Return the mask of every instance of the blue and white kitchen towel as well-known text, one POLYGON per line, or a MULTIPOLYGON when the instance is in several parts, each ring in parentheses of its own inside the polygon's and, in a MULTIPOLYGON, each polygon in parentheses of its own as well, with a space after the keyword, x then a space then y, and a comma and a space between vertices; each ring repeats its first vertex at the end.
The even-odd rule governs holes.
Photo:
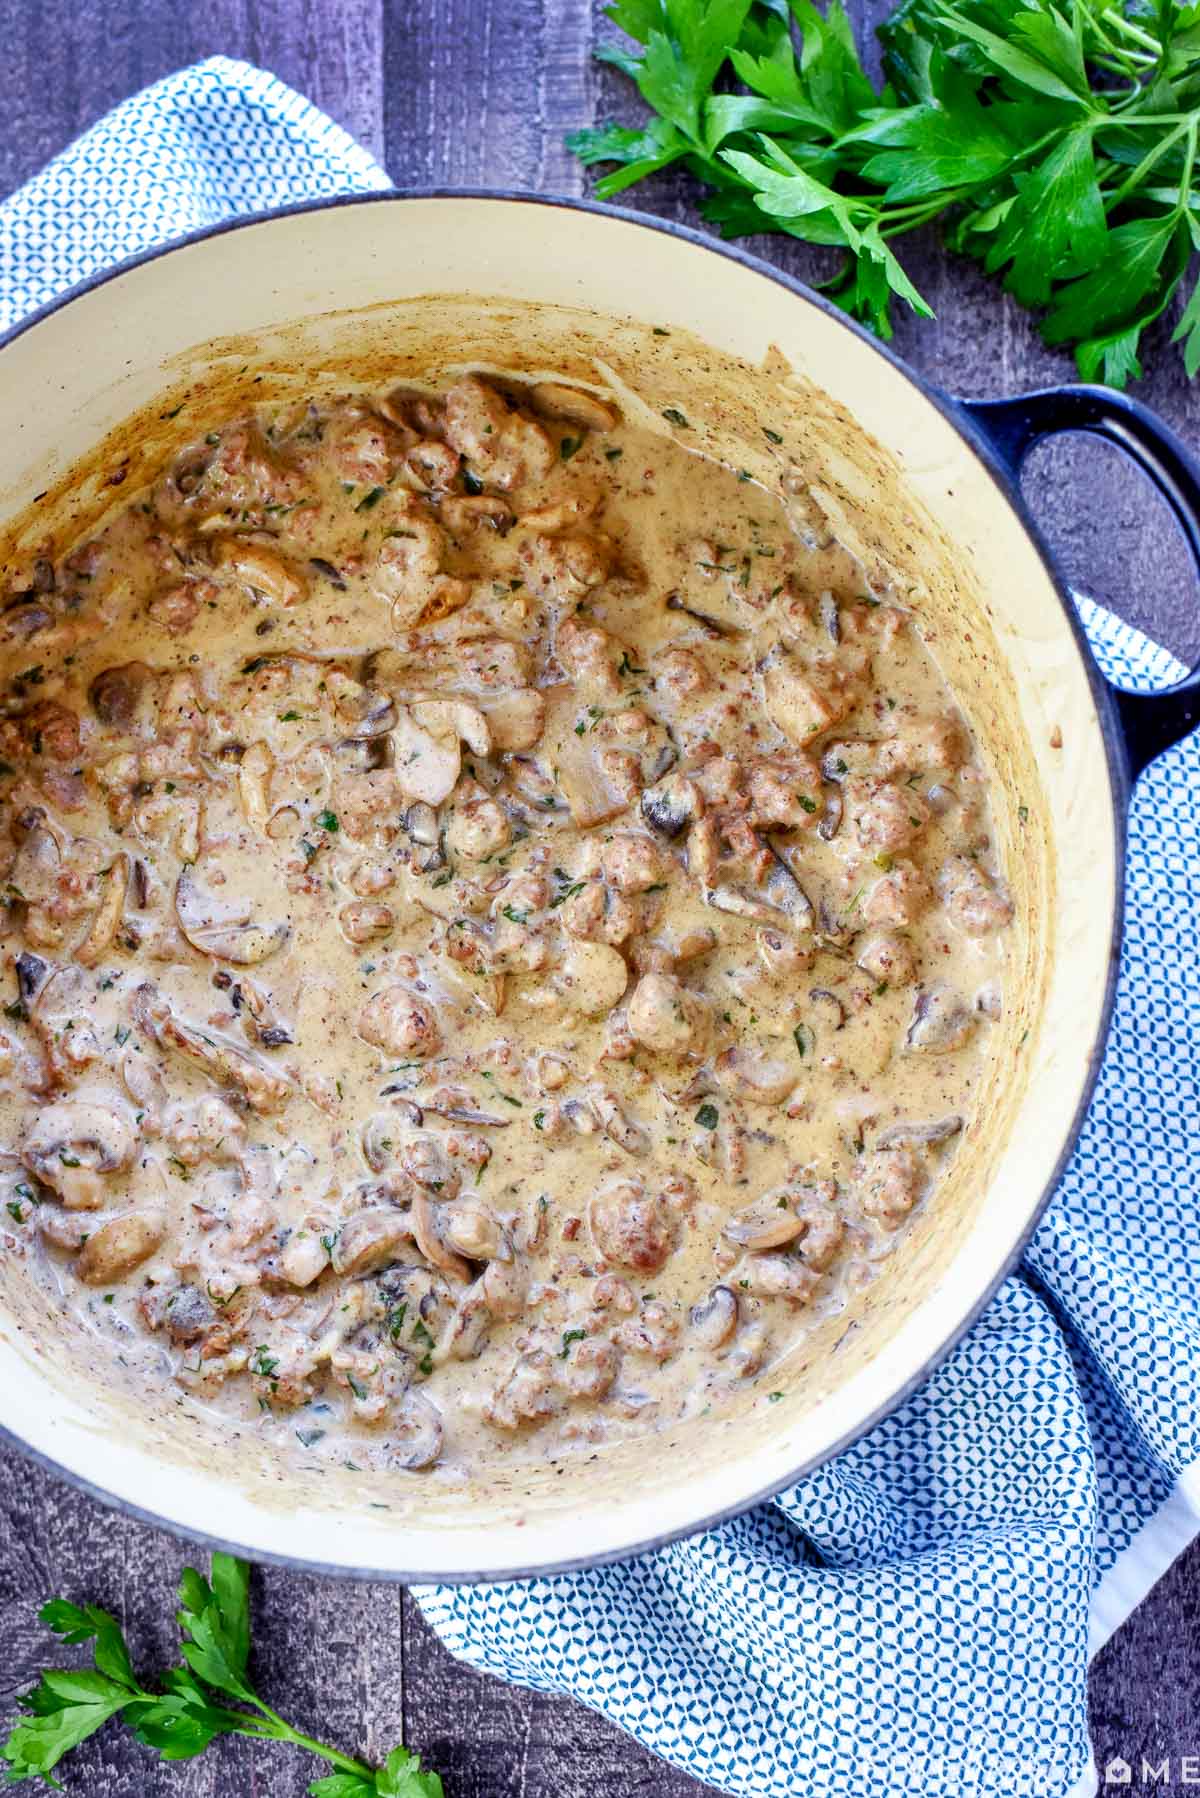
MULTIPOLYGON (((1140 781, 1131 816, 1127 932, 1112 1040, 1079 1147, 1023 1265, 953 1355, 900 1411, 792 1491, 739 1521, 619 1567, 498 1588, 421 1590, 422 1610, 452 1651, 477 1667, 596 1706, 694 1777, 746 1798, 1050 1798, 1095 1788, 1084 1710, 1087 1661, 1200 1526, 1200 746, 1195 738, 1164 756, 1140 781)), ((343 132, 271 75, 219 58, 177 75, 123 104, 0 208, 0 321, 8 325, 74 282, 122 258, 212 221, 329 193, 385 189, 386 174, 343 132)), ((1163 683, 1179 673, 1171 658, 1097 608, 1084 605, 1085 624, 1107 672, 1131 684, 1163 683)))

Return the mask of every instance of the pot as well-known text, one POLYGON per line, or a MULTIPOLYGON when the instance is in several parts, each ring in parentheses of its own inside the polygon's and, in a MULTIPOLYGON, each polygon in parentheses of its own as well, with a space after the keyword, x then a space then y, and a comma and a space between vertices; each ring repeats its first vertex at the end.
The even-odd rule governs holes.
POLYGON ((785 1374, 778 1403, 755 1388, 741 1408, 569 1466, 500 1471, 469 1485, 427 1475, 297 1474, 267 1460, 248 1439, 231 1448, 199 1418, 145 1409, 89 1373, 62 1320, 11 1260, 0 1274, 0 1427, 8 1441, 121 1510, 253 1557, 357 1576, 461 1580, 510 1578, 617 1559, 711 1525, 785 1488, 870 1427, 922 1381, 978 1315, 1026 1245, 1074 1143, 1103 1049, 1119 946, 1125 807, 1138 770, 1195 723, 1197 677, 1156 695, 1114 693, 1097 673, 1067 596, 1016 490, 1021 461, 1035 441, 1065 429, 1097 433, 1130 453, 1171 502, 1200 564, 1200 476, 1184 448, 1135 400, 1098 388, 1066 387, 983 405, 947 399, 812 292, 750 256, 684 229, 609 208, 515 196, 399 194, 313 205, 210 231, 83 286, 18 328, 1 346, 7 429, 0 443, 0 505, 9 555, 53 533, 86 528, 138 487, 179 431, 253 400, 476 363, 606 377, 651 419, 683 404, 696 444, 791 492, 871 566, 886 560, 909 590, 993 774, 998 849, 1016 897, 1008 997, 980 1115, 933 1208, 918 1215, 883 1276, 810 1337, 785 1374))

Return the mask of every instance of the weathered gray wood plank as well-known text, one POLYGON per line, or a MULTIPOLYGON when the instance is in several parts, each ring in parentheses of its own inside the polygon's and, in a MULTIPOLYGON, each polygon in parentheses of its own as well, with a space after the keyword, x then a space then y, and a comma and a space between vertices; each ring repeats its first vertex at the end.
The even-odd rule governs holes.
POLYGON ((0 145, 0 193, 24 180, 122 98, 166 74, 216 53, 240 57, 272 70, 324 108, 377 155, 383 152, 382 74, 385 0, 207 0, 203 6, 165 5, 159 0, 54 0, 36 7, 8 0, 0 9, 4 30, 4 56, 0 76, 4 106, 0 145))
MULTIPOLYGON (((596 116, 635 116, 627 82, 589 61, 602 7, 590 0, 217 0, 187 9, 145 0, 48 0, 36 9, 0 0, 6 56, 0 68, 0 193, 17 184, 117 100, 170 70, 217 51, 260 62, 309 95, 380 155, 398 183, 525 187, 578 194, 588 183, 560 143, 565 131, 596 116)), ((257 1664, 266 1694, 287 1714, 349 1747, 379 1755, 400 1731, 446 1774, 449 1798, 614 1798, 626 1794, 703 1798, 704 1788, 671 1771, 592 1712, 483 1678, 453 1663, 407 1598, 388 1586, 340 1585, 269 1570, 255 1575, 257 1664)), ((34 1612, 54 1592, 108 1604, 127 1623, 140 1665, 162 1665, 174 1655, 173 1589, 188 1552, 164 1534, 121 1519, 4 1450, 0 1457, 0 1702, 31 1682, 48 1649, 34 1612)), ((1159 507, 1107 451, 1064 444, 1042 454, 1028 481, 1031 500, 1071 574, 1182 650, 1200 646, 1200 609, 1178 544, 1159 507)), ((1200 1546, 1184 1557, 1098 1659, 1091 1683, 1097 1759, 1200 1751, 1194 1720, 1200 1715, 1200 1546)), ((1070 375, 1070 363, 1041 349, 1030 322, 977 273, 926 240, 909 264, 940 314, 934 326, 901 319, 895 346, 930 377, 963 394, 997 394, 1070 375)), ((70 1789, 82 1798, 287 1798, 313 1776, 304 1756, 221 1743, 197 1762, 168 1769, 111 1729, 71 1764, 70 1789)), ((1161 328, 1143 394, 1194 443, 1200 442, 1200 393, 1185 382, 1161 328)), ((687 184, 666 180, 628 195, 628 203, 694 220, 687 184)), ((815 255, 776 238, 752 247, 805 278, 821 271, 815 255)), ((887 8, 850 4, 863 29, 887 8)))

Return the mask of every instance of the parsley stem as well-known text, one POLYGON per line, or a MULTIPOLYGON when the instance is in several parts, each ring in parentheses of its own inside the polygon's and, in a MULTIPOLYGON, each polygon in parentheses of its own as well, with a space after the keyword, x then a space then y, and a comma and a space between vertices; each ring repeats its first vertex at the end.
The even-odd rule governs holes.
POLYGON ((1195 119, 1195 112, 1182 112, 1180 113, 1158 113, 1141 117, 1126 117, 1115 114, 1107 116, 1101 115, 1098 126, 1099 129, 1119 128, 1124 130, 1141 129, 1158 129, 1164 125, 1175 124, 1188 124, 1195 119))
MULTIPOLYGON (((1141 184, 1145 176, 1174 146, 1184 136, 1190 134, 1194 148, 1195 134, 1195 118, 1190 116, 1186 123, 1179 123, 1149 150, 1141 160, 1131 171, 1108 203, 1109 210, 1118 205, 1141 184)), ((1181 191, 1185 191, 1190 184, 1191 174, 1189 163, 1187 175, 1181 186, 1181 191)))
POLYGON ((1197 151, 1197 121, 1194 116, 1188 125, 1188 144, 1183 175, 1180 182, 1178 203, 1175 210, 1177 219, 1185 217, 1189 211, 1189 198, 1197 151))
MULTIPOLYGON (((1154 54, 1148 59, 1155 62, 1162 56, 1162 47, 1158 40, 1119 11, 1111 10, 1104 14, 1105 24, 1114 30, 1139 43, 1146 49, 1154 54)), ((1093 23, 1099 24, 1093 13, 1093 23)))
POLYGON ((348 1772, 360 1775, 369 1780, 374 1778, 374 1771, 364 1763, 298 1730, 263 1700, 255 1697, 254 1702, 274 1727, 271 1733, 278 1739, 287 1741, 308 1750, 318 1757, 348 1772))

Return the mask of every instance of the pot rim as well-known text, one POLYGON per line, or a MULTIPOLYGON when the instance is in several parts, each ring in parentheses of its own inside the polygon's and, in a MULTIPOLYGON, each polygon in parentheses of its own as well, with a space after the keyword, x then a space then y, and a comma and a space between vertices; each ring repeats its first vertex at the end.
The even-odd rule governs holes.
MULTIPOLYGON (((780 286, 851 333, 907 380, 942 416, 982 466, 1032 542, 1063 611, 1091 691, 1105 749, 1113 814, 1114 861, 1117 871, 1109 930, 1108 971, 1078 1102, 1053 1169, 1019 1239, 974 1304, 915 1373, 884 1402, 818 1453, 808 1457, 787 1475, 705 1517, 624 1546, 517 1568, 443 1573, 348 1565, 255 1548, 254 1562, 337 1579, 380 1581, 404 1585, 469 1585, 553 1577, 630 1560, 707 1531, 773 1499, 862 1438, 900 1407, 947 1359, 991 1303, 1002 1284, 1019 1265, 1072 1156, 1093 1097, 1110 1029, 1123 933, 1129 773, 1113 691, 1099 671, 1077 611, 1042 532, 1028 509, 1018 482, 965 401, 946 392, 816 290, 762 258, 690 225, 590 199, 522 190, 443 186, 419 186, 330 196, 220 221, 153 247, 88 276, 0 333, 0 353, 30 330, 85 295, 146 264, 225 234, 337 208, 410 202, 466 201, 524 205, 595 215, 669 236, 732 262, 780 286)), ((216 1534, 186 1526, 109 1491, 32 1446, 0 1422, 0 1442, 109 1509, 204 1548, 245 1556, 245 1547, 216 1534)))

